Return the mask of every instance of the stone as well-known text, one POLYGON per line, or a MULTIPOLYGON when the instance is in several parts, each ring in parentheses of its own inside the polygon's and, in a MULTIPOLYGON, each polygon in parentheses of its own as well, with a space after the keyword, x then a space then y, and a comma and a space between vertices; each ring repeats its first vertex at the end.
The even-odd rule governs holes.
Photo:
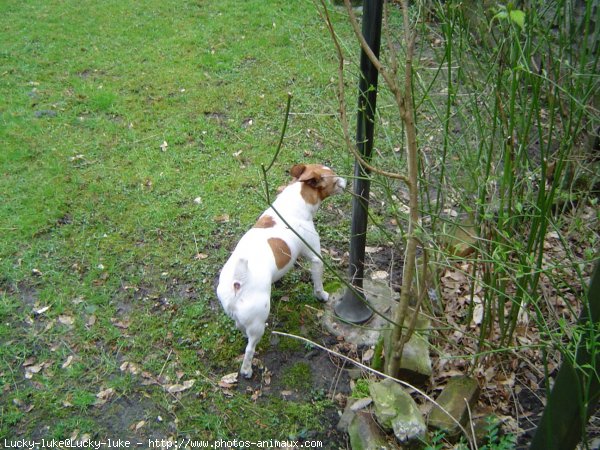
POLYGON ((352 398, 348 398, 346 406, 342 415, 337 425, 337 429, 342 432, 347 432, 350 424, 354 418, 357 412, 366 408, 372 403, 372 399, 368 397, 358 399, 352 398))
POLYGON ((399 377, 404 380, 412 384, 419 385, 427 384, 431 378, 432 374, 432 364, 429 352, 429 343, 427 337, 415 331, 404 347, 400 367, 399 377))
POLYGON ((424 437, 426 432, 426 425, 422 415, 417 405, 409 394, 398 384, 389 378, 381 382, 374 382, 369 385, 369 389, 375 408, 375 414, 382 427, 393 430, 396 437, 399 441, 403 443, 416 438, 424 437))
POLYGON ((477 233, 477 228, 474 217, 470 215, 461 215, 455 219, 443 235, 441 242, 448 253, 460 258, 464 258, 476 251, 479 239, 477 233))
POLYGON ((350 444, 352 450, 386 450, 392 448, 378 425, 374 420, 372 414, 364 411, 358 411, 355 415, 348 429, 350 444))
MULTIPOLYGON (((428 335, 431 325, 430 320, 420 313, 419 313, 413 334, 409 340, 404 346, 398 376, 401 379, 413 385, 425 385, 430 381, 432 374, 432 364, 429 352, 429 346, 428 335)), ((384 347, 386 360, 388 360, 391 350, 390 340, 393 330, 389 329, 384 332, 384 347)), ((407 322, 415 311, 411 308, 409 308, 409 313, 406 318, 407 322)))
MULTIPOLYGON (((477 381, 472 378, 464 376, 451 378, 436 400, 437 403, 449 413, 464 427, 469 419, 469 408, 472 410, 477 402, 479 394, 479 387, 477 381)), ((440 430, 450 436, 454 436, 460 433, 460 428, 457 423, 437 405, 434 406, 430 413, 428 422, 430 426, 440 430)))

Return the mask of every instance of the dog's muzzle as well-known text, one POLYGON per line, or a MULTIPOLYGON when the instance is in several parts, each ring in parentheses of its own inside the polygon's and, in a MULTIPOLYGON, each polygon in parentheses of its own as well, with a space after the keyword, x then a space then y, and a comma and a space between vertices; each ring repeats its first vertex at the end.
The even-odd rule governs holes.
POLYGON ((346 187, 347 183, 345 179, 340 177, 337 177, 336 180, 336 186, 335 191, 336 193, 340 193, 343 192, 346 187))

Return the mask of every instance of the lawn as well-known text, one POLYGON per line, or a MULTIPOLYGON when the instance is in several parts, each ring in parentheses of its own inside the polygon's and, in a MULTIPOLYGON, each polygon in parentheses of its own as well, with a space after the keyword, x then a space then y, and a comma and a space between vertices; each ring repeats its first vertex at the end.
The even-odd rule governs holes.
MULTIPOLYGON (((312 2, 268 1, 152 1, 143 2, 3 1, 0 5, 0 137, 3 149, 0 153, 0 387, 0 438, 155 439, 259 439, 328 438, 337 407, 321 389, 306 389, 305 370, 295 367, 309 350, 283 340, 274 345, 266 335, 258 352, 286 352, 286 362, 273 362, 281 372, 271 395, 258 396, 270 388, 262 379, 236 390, 223 389, 218 383, 222 376, 237 370, 245 340, 221 311, 214 294, 214 279, 239 236, 266 207, 259 167, 270 162, 279 137, 288 91, 293 95, 289 127, 280 156, 269 175, 270 191, 287 181, 286 170, 297 161, 325 162, 347 176, 353 162, 341 148, 335 115, 335 60, 328 34, 312 2), (293 401, 278 394, 279 390, 293 393, 293 401)), ((297 332, 317 322, 304 304, 319 306, 311 297, 308 273, 301 269, 278 286, 275 295, 290 297, 273 308, 272 323, 284 330, 297 332)), ((323 233, 324 246, 346 250, 349 198, 332 200, 325 212, 336 225, 323 233)))

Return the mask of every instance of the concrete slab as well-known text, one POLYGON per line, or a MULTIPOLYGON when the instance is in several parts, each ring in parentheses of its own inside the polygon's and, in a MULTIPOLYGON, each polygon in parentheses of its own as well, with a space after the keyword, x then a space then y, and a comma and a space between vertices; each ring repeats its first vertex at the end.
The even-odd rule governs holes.
POLYGON ((330 298, 325 307, 325 313, 323 317, 323 323, 326 328, 332 335, 341 336, 347 341, 358 346, 372 346, 376 344, 382 331, 387 328, 391 328, 390 322, 393 312, 393 307, 397 302, 399 295, 391 289, 389 285, 382 281, 377 281, 365 279, 363 283, 366 298, 373 310, 378 311, 367 322, 359 325, 342 322, 336 315, 334 311, 335 306, 343 298, 344 290, 330 294, 330 298))

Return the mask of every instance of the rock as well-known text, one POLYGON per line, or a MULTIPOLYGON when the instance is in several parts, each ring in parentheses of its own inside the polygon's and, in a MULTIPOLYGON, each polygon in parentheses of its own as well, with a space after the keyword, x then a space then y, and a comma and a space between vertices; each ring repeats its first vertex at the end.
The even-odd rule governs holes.
MULTIPOLYGON (((464 427, 469 417, 469 408, 473 408, 477 401, 479 394, 479 387, 476 380, 468 377, 456 377, 451 379, 436 400, 436 402, 455 418, 464 427)), ((429 425, 442 431, 451 436, 457 435, 461 430, 454 420, 450 417, 439 407, 436 404, 429 415, 429 425)))
MULTIPOLYGON (((431 321, 419 313, 414 331, 408 342, 404 345, 398 377, 414 385, 423 385, 429 382, 432 375, 432 365, 429 353, 428 331, 431 326, 431 321)), ((389 356, 392 351, 390 341, 393 329, 389 329, 384 332, 384 340, 385 358, 389 361, 389 356)), ((407 322, 415 311, 410 307, 408 316, 405 319, 407 322)))
POLYGON ((356 414, 356 411, 352 409, 352 405, 357 401, 357 399, 348 397, 345 408, 336 427, 338 431, 344 432, 348 432, 349 426, 353 419, 356 414))
POLYGON ((380 428, 374 420, 372 414, 362 411, 357 412, 349 426, 348 432, 350 439, 350 445, 353 450, 386 450, 392 448, 380 428))
POLYGON ((470 215, 463 215, 454 219, 455 222, 450 225, 449 228, 440 240, 448 253, 460 258, 464 258, 476 251, 479 239, 477 233, 477 229, 474 218, 470 215))
POLYGON ((370 384, 369 389, 375 408, 375 414, 379 423, 385 428, 393 430, 396 437, 400 442, 405 442, 412 439, 425 436, 426 430, 426 426, 422 415, 418 407, 410 395, 398 384, 392 380, 387 379, 381 382, 374 382, 370 384))
POLYGON ((372 399, 370 397, 366 397, 360 399, 348 398, 347 404, 341 417, 337 425, 337 429, 342 432, 347 432, 349 426, 357 412, 367 407, 372 403, 372 399))
POLYGON ((432 365, 429 350, 429 343, 425 335, 415 332, 411 337, 404 347, 400 366, 399 377, 404 380, 412 384, 421 385, 428 383, 432 375, 432 365))

